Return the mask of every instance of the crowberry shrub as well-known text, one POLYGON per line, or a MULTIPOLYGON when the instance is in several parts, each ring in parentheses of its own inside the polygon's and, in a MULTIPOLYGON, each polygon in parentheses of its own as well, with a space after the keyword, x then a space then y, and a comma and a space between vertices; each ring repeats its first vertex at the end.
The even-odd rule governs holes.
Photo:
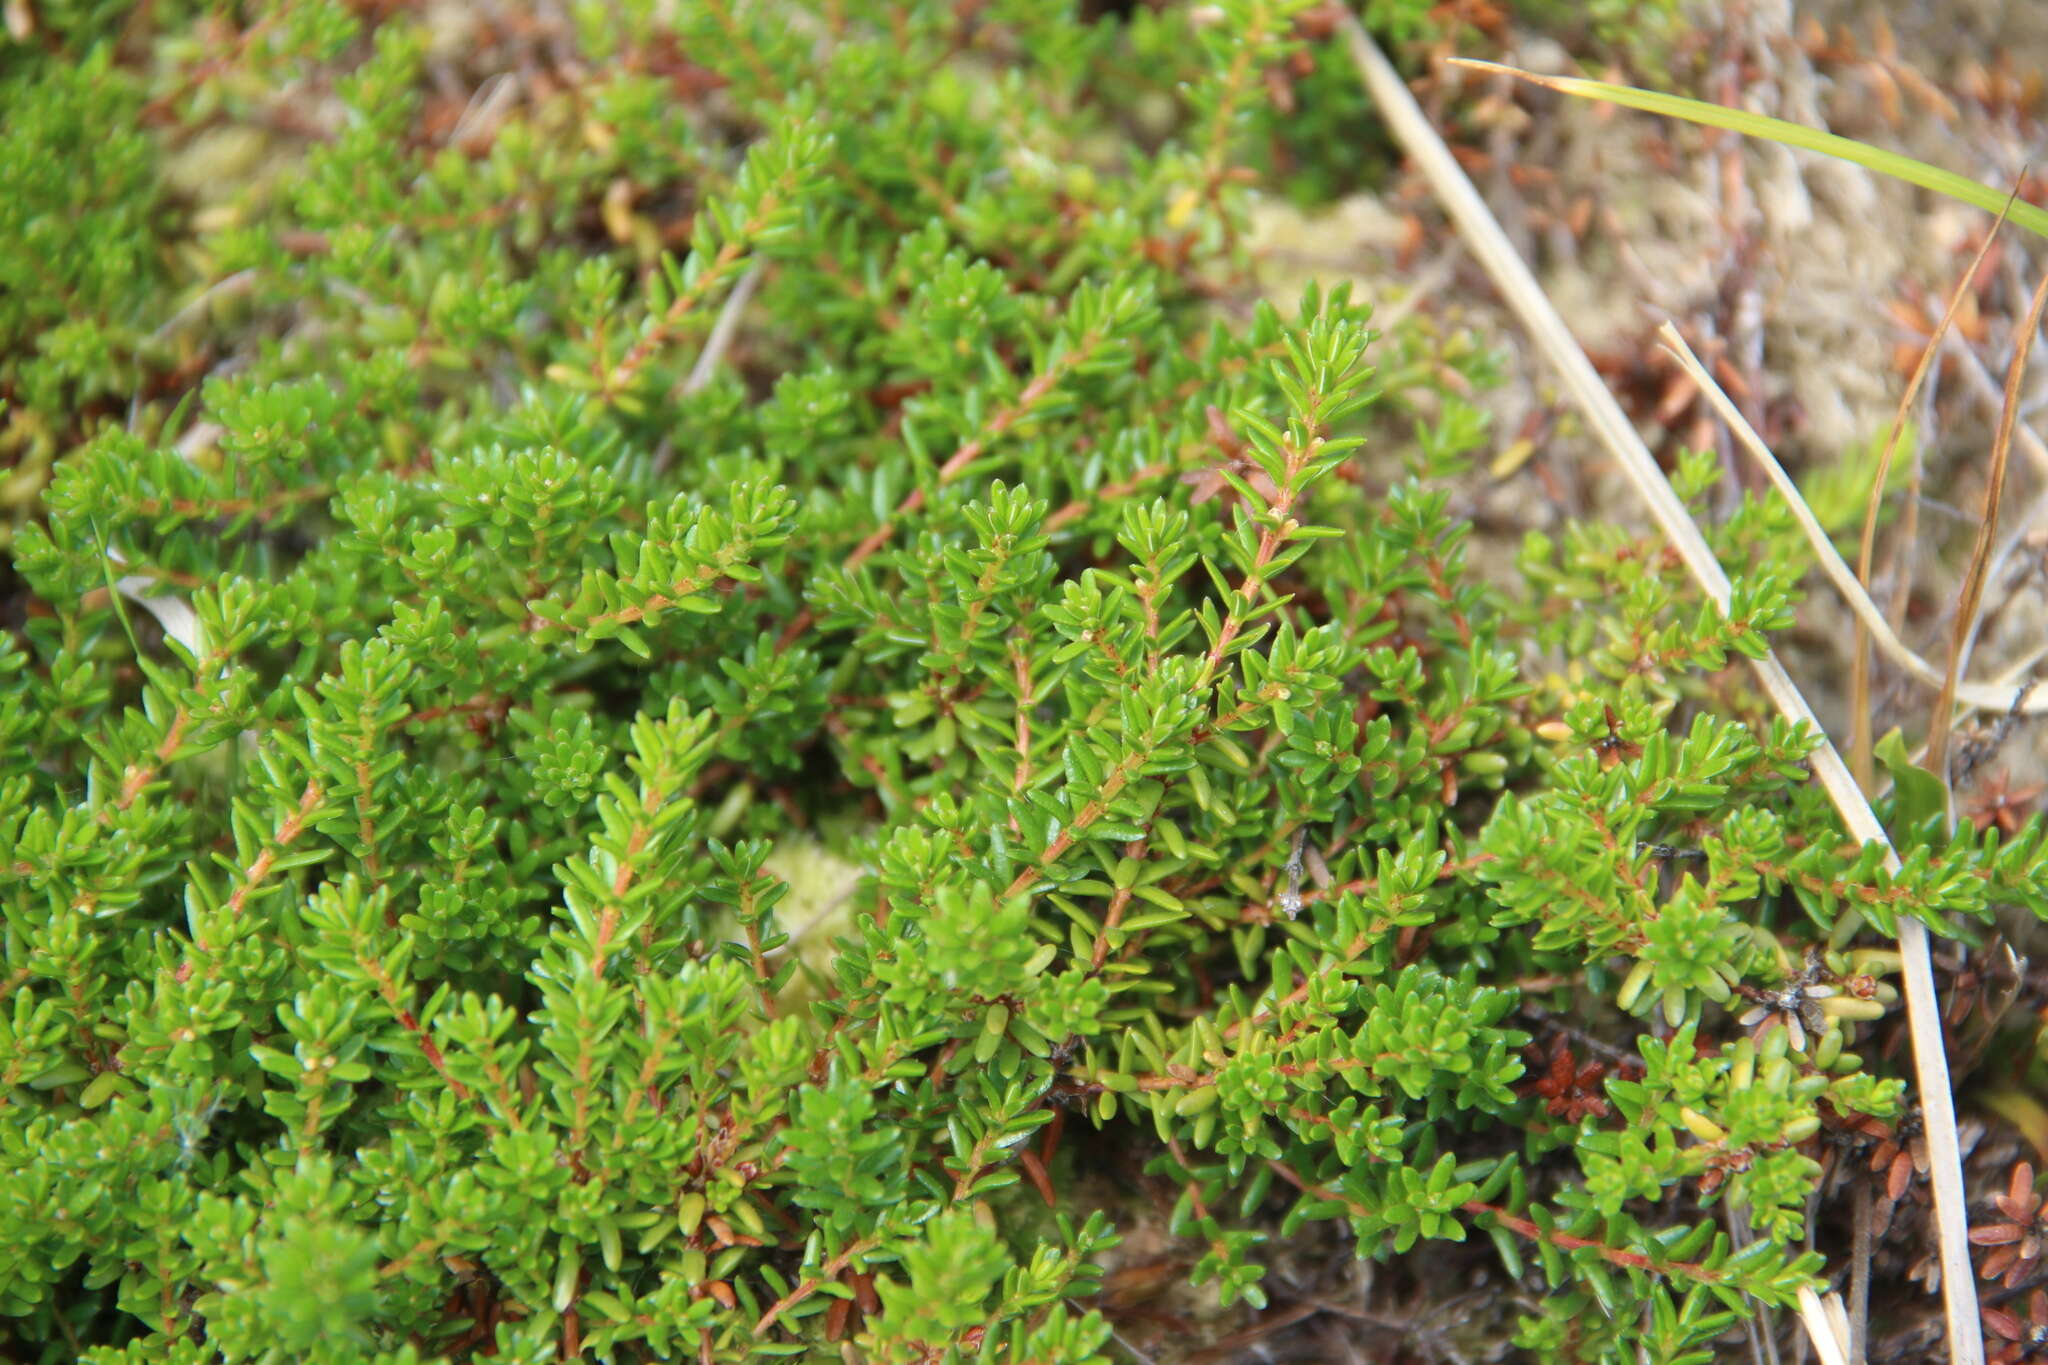
MULTIPOLYGON (((1820 1264, 1805 1243, 1822 1126, 1897 1118, 1901 1084, 1852 1045, 1888 1009, 1892 961, 1853 937, 1911 914, 1951 927, 2042 900, 2040 827, 1902 827, 1903 875, 1848 845, 1800 765, 1814 738, 1772 720, 1730 665, 1792 619, 1797 528, 1755 500, 1712 532, 1742 586, 1725 616, 1641 533, 1593 523, 1528 537, 1511 583, 1475 571, 1467 500, 1490 358, 1467 337, 1411 321, 1385 335, 1344 288, 1262 298, 1247 207, 1272 154, 1273 72, 1299 79, 1328 29, 1302 0, 1149 5, 1098 22, 1041 1, 579 4, 506 13, 299 0, 263 12, 38 4, 39 41, 6 55, 0 334, 12 475, 0 672, 0 1340, 31 1360, 1109 1360, 1113 1326, 1096 1291, 1134 1225, 1164 1226, 1212 1309, 1265 1304, 1268 1243, 1333 1223, 1363 1258, 1449 1257, 1516 1290, 1497 1325, 1540 1359, 1702 1361, 1736 1317, 1789 1300, 1820 1264), (1575 1068, 1548 1021, 1569 1013, 1632 1061, 1575 1068)), ((1714 466, 1687 460, 1681 490, 1703 500, 1714 466)))

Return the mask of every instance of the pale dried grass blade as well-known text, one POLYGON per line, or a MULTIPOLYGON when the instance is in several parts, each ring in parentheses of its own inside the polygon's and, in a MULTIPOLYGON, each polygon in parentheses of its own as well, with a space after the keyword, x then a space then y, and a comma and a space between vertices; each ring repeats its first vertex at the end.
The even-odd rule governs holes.
POLYGON ((1848 1365, 1847 1350, 1839 1331, 1839 1325, 1830 1314, 1820 1298, 1812 1288, 1802 1286, 1798 1292, 1798 1309, 1802 1323, 1822 1365, 1848 1365))
MULTIPOLYGON (((1518 316, 1548 355, 1589 424, 1605 443, 1704 592, 1725 609, 1730 600, 1730 582, 1636 431, 1487 207, 1378 47, 1357 22, 1347 16, 1343 26, 1347 46, 1364 84, 1398 142, 1423 172, 1446 211, 1518 316)), ((1927 931, 1919 921, 1906 917, 1898 924, 1908 1010, 1936 1210, 1951 1365, 1984 1365, 1984 1352, 1974 1274, 1968 1256, 1966 1208, 1948 1067, 1943 1049, 1927 931)), ((1883 844, 1888 869, 1896 873, 1900 861, 1856 782, 1774 653, 1753 664, 1760 685, 1785 716, 1809 725, 1822 739, 1811 760, 1814 769, 1856 840, 1883 844)), ((1829 1349, 1816 1337, 1816 1351, 1829 1349)))
MULTIPOLYGON (((1787 472, 1668 320, 1659 330, 1659 338, 1788 503, 1821 568, 1840 593, 1861 626, 1867 629, 1880 651, 1921 683, 1942 689, 1946 676, 1901 641, 1854 571, 1844 561, 1787 472)), ((2005 714, 2018 702, 2021 714, 2048 714, 2048 696, 2022 698, 2014 687, 1960 682, 1954 689, 1954 696, 1973 708, 2005 714)))

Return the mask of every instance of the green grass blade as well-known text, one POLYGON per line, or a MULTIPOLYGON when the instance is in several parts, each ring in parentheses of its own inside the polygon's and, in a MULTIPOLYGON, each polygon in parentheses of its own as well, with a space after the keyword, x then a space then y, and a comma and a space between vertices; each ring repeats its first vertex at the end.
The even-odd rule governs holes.
MULTIPOLYGON (((1453 65, 1509 75, 1561 93, 1646 111, 1830 155, 1998 214, 2010 195, 1961 175, 1900 154, 1790 122, 1698 100, 1589 79, 1545 76, 1490 62, 1452 58, 1453 65)), ((2048 238, 2048 210, 2022 202, 2012 203, 2010 221, 2048 238)))
POLYGON ((129 618, 123 597, 113 570, 113 557, 111 543, 107 541, 99 529, 96 518, 88 517, 88 524, 98 544, 102 573, 114 612, 137 658, 142 658, 142 650, 129 618))

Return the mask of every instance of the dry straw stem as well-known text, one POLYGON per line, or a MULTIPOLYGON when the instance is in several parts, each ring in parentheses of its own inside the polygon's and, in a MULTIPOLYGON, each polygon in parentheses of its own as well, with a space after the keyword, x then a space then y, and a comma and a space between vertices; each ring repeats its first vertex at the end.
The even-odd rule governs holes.
MULTIPOLYGON (((2017 185, 1950 295, 1941 319, 1925 345, 1897 408, 1868 495, 1860 537, 1856 581, 1860 588, 1870 583, 1878 517, 1897 447, 1907 423, 1911 407, 1943 344, 1959 309, 2017 197, 2017 185)), ((1858 606, 1855 634, 1852 647, 1850 761, 1853 773, 1866 792, 1875 791, 1872 761, 1872 718, 1869 694, 1871 626, 1869 616, 1858 606)))
MULTIPOLYGON (((1731 587, 1721 567, 1635 429, 1399 77, 1362 27, 1347 17, 1344 28, 1348 48, 1363 81, 1397 140, 1429 180, 1437 196, 1507 301, 1549 356, 1588 423, 1607 445, 1698 583, 1725 610, 1731 587)), ((1984 1354, 1974 1277, 1967 1251, 1967 1223, 1950 1079, 1942 1045, 1926 926, 1908 917, 1898 925, 1908 1007, 1936 1206, 1951 1365, 1983 1365, 1984 1354)), ((1811 762, 1854 838, 1883 845, 1892 872, 1901 866, 1867 800, 1774 653, 1753 663, 1760 684, 1785 716, 1808 724, 1822 738, 1811 762)), ((1840 1343, 1802 1316, 1816 1350, 1827 1360, 1840 1343)))
MULTIPOLYGON (((2002 390, 1966 338, 1952 332, 1947 339, 1946 348, 1950 356, 1961 362, 1961 372, 1971 390, 1994 410, 2002 410, 2002 390)), ((2048 445, 2026 424, 2022 423, 2016 429, 2015 435, 2039 475, 2048 478, 2048 445)))
POLYGON ((1848 1365, 1848 1352, 1843 1340, 1847 1322, 1839 1320, 1840 1310, 1838 1297, 1830 1293, 1827 1305, 1810 1286, 1802 1286, 1798 1292, 1798 1313, 1822 1365, 1848 1365))
POLYGON ((1925 764, 1948 784, 1948 745, 1952 729, 1952 700, 1957 690, 1957 678, 1974 635, 1974 627, 1981 604, 2021 397, 2020 390, 2033 343, 2048 301, 2048 274, 2044 276, 2035 291, 2008 370, 2002 411, 1992 450, 1988 484, 1978 530, 1955 619, 1948 667, 1931 721, 1925 764))
MULTIPOLYGON (((2048 486, 2038 490, 2032 503, 2015 519, 2013 528, 1992 556, 1986 570, 1986 582, 1997 582, 2014 553, 2031 538, 2035 528, 2048 524, 2048 486)), ((2048 651, 2048 642, 2043 642, 1999 675, 1998 681, 2031 692, 2041 681, 2036 675, 2035 665, 2048 651)), ((1968 670, 1979 633, 1990 618, 1990 613, 1980 612, 1972 619, 1957 668, 1959 674, 1968 670)), ((2022 422, 2016 428, 2016 436, 2023 438, 2033 435, 2028 427, 2022 422)))
MULTIPOLYGON (((1944 671, 1935 668, 1901 641, 1811 511, 1789 475, 1669 321, 1659 329, 1660 340, 1711 403, 1737 438, 1788 502, 1821 567, 1884 654, 1928 687, 1943 688, 1947 680, 1944 671)), ((2048 695, 2023 695, 2026 690, 2008 685, 1956 683, 1955 698, 1975 708, 2006 715, 2018 704, 2019 714, 2048 714, 2048 695)))

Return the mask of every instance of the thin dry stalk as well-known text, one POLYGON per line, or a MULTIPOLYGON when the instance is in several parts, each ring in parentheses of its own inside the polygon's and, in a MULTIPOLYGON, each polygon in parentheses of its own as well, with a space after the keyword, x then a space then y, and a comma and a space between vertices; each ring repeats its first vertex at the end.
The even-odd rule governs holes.
MULTIPOLYGON (((1948 682, 1944 674, 1909 648, 1901 639, 1844 560, 1783 467, 1675 328, 1668 321, 1658 331, 1664 346, 1723 419, 1736 438, 1787 501, 1820 566, 1834 584, 1859 623, 1888 658, 1928 687, 1941 688, 1948 682)), ((2048 714, 2048 697, 2023 697, 2011 686, 1955 683, 1952 695, 1973 708, 2004 714, 2018 704, 2022 714, 2048 714)))
MULTIPOLYGON (((1642 440, 1486 206, 1378 47, 1357 22, 1347 16, 1343 30, 1355 67, 1394 136, 1424 174, 1465 239, 1529 331, 1543 347, 1590 425, 1606 444, 1705 593, 1726 610, 1731 584, 1642 440)), ((1920 921, 1905 917, 1898 925, 1908 1010, 1935 1199, 1950 1359, 1953 1365, 1983 1365, 1984 1353, 1974 1275, 1968 1257, 1967 1219, 1948 1065, 1943 1050, 1927 933, 1920 921)), ((1854 838, 1884 846, 1889 871, 1898 872, 1899 861, 1862 791, 1774 653, 1753 664, 1761 687, 1787 718, 1807 723, 1822 738, 1810 761, 1854 838)), ((1840 1361, 1840 1344, 1824 1321, 1800 1315, 1823 1361, 1840 1361)))
POLYGON ((1946 675, 1931 718, 1925 765, 1947 783, 1947 758, 1957 680, 1981 603, 2020 404, 2020 390, 2031 351, 2048 299, 2048 275, 2044 275, 2036 288, 2007 373, 2003 407, 1992 450, 1990 476, 1978 531, 1953 625, 1952 644, 1946 675))
POLYGON ((681 396, 691 396, 701 391, 709 385, 737 333, 740 317, 759 285, 765 269, 765 263, 757 260, 740 279, 725 302, 702 351, 679 391, 681 396))
MULTIPOLYGON (((1956 333, 1951 333, 1946 344, 1947 353, 1961 362, 1961 372, 1969 388, 1992 410, 2002 410, 2003 400, 2002 390, 1967 339, 1956 333)), ((2026 423, 2020 423, 2015 432, 2018 443, 2027 454, 2038 476, 2048 479, 2048 445, 2026 423)))
MULTIPOLYGON (((2048 524, 2048 487, 2037 492, 2033 502, 2017 519, 2003 542, 1991 556, 1986 572, 1986 585, 1998 582, 2012 557, 2022 545, 2028 542, 2038 527, 2048 524)), ((1972 621, 1957 668, 1959 676, 1969 670, 1978 637, 1990 617, 1990 613, 1981 613, 1972 621)), ((2023 422, 2015 428, 2016 444, 2024 444, 2024 438, 2032 434, 2030 429, 2023 422)))
POLYGON ((1849 1357, 1858 1365, 1864 1362, 1868 1333, 1870 1269, 1874 1239, 1874 1199, 1868 1182, 1858 1180, 1854 1185, 1853 1199, 1852 1252, 1847 1317, 1850 1327, 1849 1357))
MULTIPOLYGON (((1901 397, 1879 461, 1866 506, 1859 547, 1856 580, 1865 588, 1870 582, 1878 516, 1897 446, 1904 430, 1912 404, 1939 353, 1960 306, 2009 213, 2017 186, 1952 292, 1940 321, 1923 349, 1915 369, 1901 397)), ((1851 733, 1850 766, 1866 793, 1874 790, 1872 711, 1869 693, 1871 628, 1863 613, 1857 613, 1853 645, 1850 694, 1851 733)))

